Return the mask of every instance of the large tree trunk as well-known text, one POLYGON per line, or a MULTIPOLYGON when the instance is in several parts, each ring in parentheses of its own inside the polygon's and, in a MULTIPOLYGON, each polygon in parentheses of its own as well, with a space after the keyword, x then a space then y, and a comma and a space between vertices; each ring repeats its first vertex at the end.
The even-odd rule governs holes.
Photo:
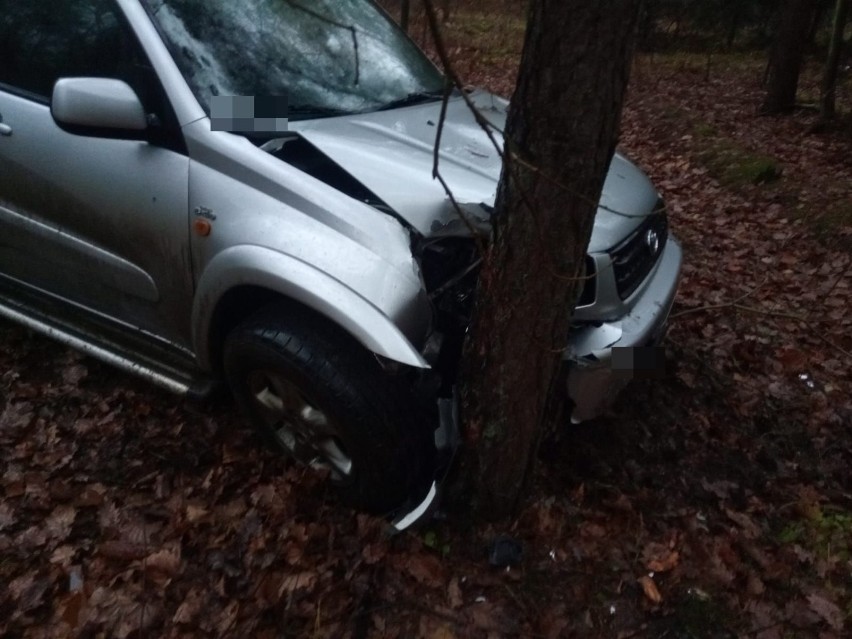
POLYGON ((835 114, 835 97, 839 63, 843 44, 843 37, 847 19, 848 7, 848 0, 837 0, 834 13, 832 34, 829 49, 828 57, 823 76, 821 100, 821 119, 826 120, 832 119, 835 114))
POLYGON ((404 31, 408 32, 409 28, 410 14, 410 0, 401 0, 400 17, 400 26, 404 31))
POLYGON ((493 240, 483 263, 471 331, 463 353, 462 409, 466 446, 460 472, 475 517, 500 518, 514 511, 533 463, 545 421, 549 392, 566 393, 555 384, 569 329, 571 311, 582 287, 581 272, 606 171, 614 151, 625 88, 627 83, 640 1, 532 0, 517 87, 511 104, 506 127, 506 158, 495 204, 493 240))
POLYGON ((782 8, 774 43, 771 49, 768 70, 767 92, 761 109, 763 113, 770 114, 786 112, 792 110, 795 106, 799 75, 809 31, 815 9, 814 0, 786 0, 782 8))

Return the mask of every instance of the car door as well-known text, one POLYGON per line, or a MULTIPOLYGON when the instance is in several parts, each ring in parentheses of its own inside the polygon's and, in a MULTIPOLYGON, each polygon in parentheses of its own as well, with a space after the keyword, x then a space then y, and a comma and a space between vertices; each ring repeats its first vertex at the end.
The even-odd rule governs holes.
POLYGON ((0 0, 0 274, 68 302, 84 316, 87 309, 183 346, 189 343, 189 311, 193 289, 188 242, 188 160, 176 119, 155 72, 114 0, 0 0), (125 81, 136 91, 148 116, 150 135, 143 141, 70 133, 60 128, 51 116, 50 97, 55 81, 64 77, 108 77, 125 81))

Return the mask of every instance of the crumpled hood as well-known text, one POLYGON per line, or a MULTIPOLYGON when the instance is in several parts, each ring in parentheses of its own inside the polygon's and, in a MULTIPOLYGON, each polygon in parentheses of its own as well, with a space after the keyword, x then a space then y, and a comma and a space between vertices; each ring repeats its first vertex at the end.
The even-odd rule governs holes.
MULTIPOLYGON (((468 234, 439 180, 433 179, 434 145, 440 113, 441 102, 430 103, 379 112, 291 123, 290 129, 297 132, 379 197, 424 236, 468 234)), ((489 138, 475 120, 461 96, 449 101, 441 139, 439 169, 458 203, 477 221, 487 223, 490 209, 494 203, 502 163, 489 138)), ((655 206, 658 194, 644 173, 620 154, 615 154, 609 170, 596 219, 589 250, 593 252, 606 250, 617 244, 641 223, 641 217, 655 206)), ((508 102, 485 92, 476 92, 470 95, 483 115, 500 128, 504 126, 508 102)))

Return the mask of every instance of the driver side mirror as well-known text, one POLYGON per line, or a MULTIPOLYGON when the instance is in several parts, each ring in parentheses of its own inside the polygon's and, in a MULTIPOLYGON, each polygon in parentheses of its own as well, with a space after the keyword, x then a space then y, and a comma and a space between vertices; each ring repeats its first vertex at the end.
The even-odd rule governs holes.
POLYGON ((135 91, 124 81, 113 79, 84 77, 59 79, 54 85, 51 103, 51 114, 58 126, 69 133, 101 137, 145 140, 148 126, 145 110, 135 91))

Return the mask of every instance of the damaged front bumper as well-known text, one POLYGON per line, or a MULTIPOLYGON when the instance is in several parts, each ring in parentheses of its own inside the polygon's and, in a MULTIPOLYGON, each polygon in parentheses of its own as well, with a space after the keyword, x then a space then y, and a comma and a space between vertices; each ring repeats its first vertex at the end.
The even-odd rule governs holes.
POLYGON ((670 236, 657 264, 643 287, 635 294, 636 298, 629 313, 614 321, 582 326, 572 332, 569 346, 563 358, 569 366, 567 379, 568 393, 574 405, 570 418, 575 423, 593 418, 601 414, 612 402, 623 387, 634 377, 641 374, 653 375, 660 372, 661 359, 655 351, 645 349, 657 345, 665 333, 668 316, 676 294, 682 261, 682 251, 678 242, 670 236))

